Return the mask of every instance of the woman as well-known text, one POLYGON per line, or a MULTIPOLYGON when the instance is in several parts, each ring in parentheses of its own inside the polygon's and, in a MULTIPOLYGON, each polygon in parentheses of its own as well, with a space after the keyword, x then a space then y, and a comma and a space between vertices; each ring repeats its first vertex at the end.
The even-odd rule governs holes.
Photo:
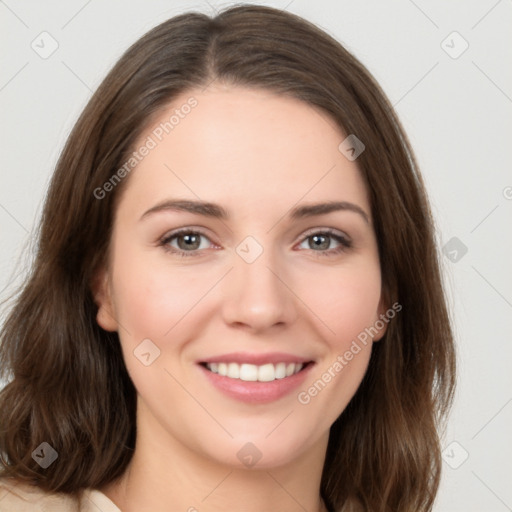
POLYGON ((229 8, 212 19, 196 12, 174 17, 149 32, 126 52, 99 87, 76 124, 59 159, 45 204, 35 265, 2 330, 1 370, 9 382, 1 392, 2 510, 143 510, 424 511, 431 510, 439 483, 441 466, 438 429, 452 398, 454 383, 454 346, 435 246, 435 233, 424 186, 407 139, 386 97, 365 68, 335 40, 302 18, 270 7, 248 5, 229 8))

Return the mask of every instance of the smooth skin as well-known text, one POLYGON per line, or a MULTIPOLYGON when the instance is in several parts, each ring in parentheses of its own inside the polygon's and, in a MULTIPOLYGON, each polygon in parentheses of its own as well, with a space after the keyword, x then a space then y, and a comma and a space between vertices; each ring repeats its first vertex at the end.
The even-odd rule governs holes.
MULTIPOLYGON (((101 269, 94 292, 99 307, 97 321, 105 330, 118 331, 127 368, 138 392, 136 449, 130 465, 120 480, 101 489, 123 512, 160 511, 206 512, 223 511, 323 511, 320 482, 330 426, 345 408, 363 379, 371 352, 371 341, 307 404, 299 403, 298 392, 308 390, 366 328, 375 324, 387 307, 382 298, 380 263, 367 192, 356 161, 349 161, 337 148, 346 136, 326 114, 306 103, 263 90, 216 84, 207 90, 188 90, 160 112, 135 146, 139 147, 160 123, 168 120, 173 111, 192 96, 199 102, 139 163, 129 176, 117 209, 111 241, 108 268, 101 269), (315 361, 304 386, 271 403, 246 403, 227 396, 211 384, 198 364, 200 360, 231 352, 265 353, 282 351, 315 361), (230 216, 225 219, 167 208, 145 213, 173 198, 219 204, 230 216), (295 207, 342 200, 362 209, 364 215, 350 208, 292 220, 290 213, 295 207), (134 353, 141 342, 148 339, 160 350, 160 355, 147 367, 134 353), (236 454, 249 442, 262 454, 255 466, 245 466, 236 454), (252 237, 245 250, 263 252, 249 264, 237 249, 247 237, 252 237), (188 235, 170 236, 180 227, 202 232, 201 236, 188 235), (321 235, 327 228, 350 242, 349 248, 330 235, 321 235)), ((385 326, 372 340, 381 339, 385 326)))

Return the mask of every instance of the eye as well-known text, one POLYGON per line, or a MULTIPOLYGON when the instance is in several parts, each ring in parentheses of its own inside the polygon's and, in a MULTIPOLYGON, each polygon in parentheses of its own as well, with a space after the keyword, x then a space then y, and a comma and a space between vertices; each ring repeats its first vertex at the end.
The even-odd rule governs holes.
POLYGON ((323 256, 331 256, 339 254, 352 246, 352 242, 348 238, 341 234, 330 229, 324 229, 324 230, 313 232, 307 235, 298 247, 312 250, 323 256), (333 243, 338 244, 333 249, 332 245, 333 243), (303 246, 307 243, 307 247, 303 246))
POLYGON ((195 256, 200 254, 199 250, 208 249, 212 243, 208 237, 202 232, 186 228, 166 235, 160 240, 159 245, 163 246, 165 250, 183 256, 195 256))
MULTIPOLYGON (((182 256, 197 256, 201 255, 201 251, 210 248, 213 244, 209 238, 201 231, 185 228, 165 235, 158 244, 163 247, 165 251, 182 256)), ((334 256, 344 251, 352 246, 351 241, 342 234, 329 229, 325 229, 312 232, 305 237, 298 248, 312 250, 320 256, 334 256), (307 243, 307 247, 303 246, 307 243)))

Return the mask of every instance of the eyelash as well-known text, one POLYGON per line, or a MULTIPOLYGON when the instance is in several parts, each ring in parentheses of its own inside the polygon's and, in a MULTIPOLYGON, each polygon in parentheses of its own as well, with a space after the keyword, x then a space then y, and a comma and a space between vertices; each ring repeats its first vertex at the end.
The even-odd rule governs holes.
MULTIPOLYGON (((343 252, 352 247, 352 242, 331 229, 327 228, 321 230, 310 232, 304 236, 300 243, 316 235, 326 235, 338 242, 340 244, 338 248, 328 250, 316 251, 309 249, 314 252, 319 256, 324 257, 333 257, 343 252)), ((188 228, 184 228, 165 235, 159 242, 159 246, 162 246, 165 251, 177 255, 184 257, 191 257, 200 256, 200 250, 185 251, 173 248, 169 244, 173 239, 185 234, 203 236, 209 240, 207 235, 200 231, 188 228)))

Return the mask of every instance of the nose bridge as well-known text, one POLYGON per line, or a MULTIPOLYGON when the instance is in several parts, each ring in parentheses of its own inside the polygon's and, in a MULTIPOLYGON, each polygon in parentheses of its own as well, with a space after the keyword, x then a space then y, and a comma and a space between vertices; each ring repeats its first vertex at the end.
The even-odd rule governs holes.
POLYGON ((276 324, 289 323, 295 318, 295 306, 293 302, 293 295, 281 279, 282 262, 279 260, 277 252, 270 247, 266 247, 253 237, 246 237, 236 248, 234 256, 234 267, 227 280, 223 304, 225 320, 229 323, 242 323, 256 329, 262 329, 276 324))

